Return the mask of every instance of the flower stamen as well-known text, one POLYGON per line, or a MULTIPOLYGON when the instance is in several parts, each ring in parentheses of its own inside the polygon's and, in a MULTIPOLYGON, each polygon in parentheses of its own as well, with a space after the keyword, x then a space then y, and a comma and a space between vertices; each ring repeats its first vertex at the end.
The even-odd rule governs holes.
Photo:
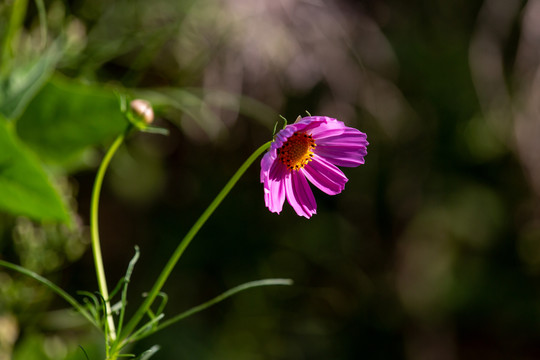
POLYGON ((290 170, 298 170, 306 166, 312 159, 314 150, 316 146, 315 142, 312 136, 303 132, 296 132, 288 138, 281 148, 277 149, 279 160, 290 170))

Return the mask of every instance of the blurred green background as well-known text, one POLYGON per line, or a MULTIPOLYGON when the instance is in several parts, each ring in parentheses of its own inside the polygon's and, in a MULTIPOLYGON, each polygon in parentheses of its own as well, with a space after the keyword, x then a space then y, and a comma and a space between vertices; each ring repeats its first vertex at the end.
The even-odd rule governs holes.
MULTIPOLYGON (((409 1, 221 0, 71 0, 36 1, 4 0, 0 4, 1 71, 0 186, 0 258, 22 264, 46 276, 75 296, 78 290, 97 291, 88 237, 90 195, 96 169, 107 145, 125 126, 114 90, 153 102, 158 125, 170 129, 170 135, 135 134, 115 157, 106 178, 100 208, 102 245, 109 284, 115 284, 123 275, 137 244, 142 252, 130 285, 128 311, 133 311, 182 237, 242 162, 270 136, 280 113, 291 121, 304 112, 334 117, 367 133, 370 144, 365 166, 344 170, 349 179, 345 192, 332 198, 314 189, 319 211, 310 221, 297 216, 287 204, 280 216, 265 209, 258 165, 253 165, 189 247, 164 289, 170 298, 165 313, 171 316, 244 282, 267 277, 292 278, 295 286, 261 288, 242 293, 137 344, 132 351, 138 354, 158 343, 161 347, 154 359, 536 359, 540 357, 540 102, 540 0, 409 1), (17 183, 36 190, 32 179, 42 179, 38 197, 17 192, 17 183), (11 33, 14 8, 25 6, 15 33, 11 33)), ((93 360, 103 357, 99 336, 65 310, 66 304, 35 282, 0 268, 0 359, 85 359, 81 345, 93 360)))

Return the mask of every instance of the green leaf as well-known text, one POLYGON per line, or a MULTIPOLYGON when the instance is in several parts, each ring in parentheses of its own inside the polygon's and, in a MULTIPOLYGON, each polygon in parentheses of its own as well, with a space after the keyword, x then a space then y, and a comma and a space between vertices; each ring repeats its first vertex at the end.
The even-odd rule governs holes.
POLYGON ((113 91, 109 89, 85 84, 57 76, 55 76, 47 83, 31 102, 25 112, 17 122, 17 130, 20 138, 44 160, 52 163, 65 164, 76 160, 84 150, 91 146, 98 145, 125 130, 127 123, 120 110, 118 100, 113 91))
POLYGON ((0 78, 0 114, 10 120, 17 119, 36 93, 40 90, 43 85, 52 74, 56 65, 62 54, 57 44, 52 44, 46 53, 35 59, 26 63, 17 65, 9 74, 5 79, 0 78))
POLYGON ((0 266, 5 267, 18 272, 27 276, 39 282, 61 297, 67 302, 84 317, 92 324, 97 327, 98 325, 92 317, 90 313, 70 295, 65 291, 55 284, 49 280, 31 270, 25 268, 16 264, 11 263, 6 261, 0 260, 0 266))
POLYGON ((69 222, 69 216, 65 206, 39 162, 24 146, 16 137, 5 119, 0 117, 0 210, 16 215, 22 215, 30 217, 36 220, 69 222))
POLYGON ((151 358, 160 348, 158 345, 154 345, 149 349, 142 353, 138 359, 136 360, 147 360, 151 358))

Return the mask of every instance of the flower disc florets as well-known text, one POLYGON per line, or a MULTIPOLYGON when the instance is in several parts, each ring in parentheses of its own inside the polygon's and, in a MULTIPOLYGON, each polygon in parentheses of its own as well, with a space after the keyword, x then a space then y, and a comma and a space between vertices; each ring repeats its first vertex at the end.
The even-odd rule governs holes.
POLYGON ((313 150, 316 146, 312 136, 305 133, 295 132, 292 136, 288 138, 281 148, 277 149, 277 153, 281 162, 290 170, 298 170, 304 167, 313 158, 313 150))

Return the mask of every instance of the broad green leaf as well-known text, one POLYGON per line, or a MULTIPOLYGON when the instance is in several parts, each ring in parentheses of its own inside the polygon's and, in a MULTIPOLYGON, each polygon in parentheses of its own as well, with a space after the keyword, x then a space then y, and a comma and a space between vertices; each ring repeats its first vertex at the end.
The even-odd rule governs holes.
POLYGON ((21 139, 44 160, 54 163, 64 164, 74 160, 88 147, 100 144, 125 130, 127 122, 121 113, 117 97, 111 89, 85 84, 54 75, 50 80, 34 98, 17 122, 17 131, 21 139))
POLYGON ((69 215, 59 195, 54 188, 50 180, 38 161, 30 151, 17 138, 5 119, 0 117, 0 211, 6 212, 16 215, 24 215, 36 220, 69 222, 69 215))
POLYGON ((56 65, 62 54, 58 47, 55 43, 41 56, 27 63, 18 64, 5 78, 0 78, 0 114, 10 120, 16 119, 24 110, 26 106, 47 80, 52 74, 56 65))

